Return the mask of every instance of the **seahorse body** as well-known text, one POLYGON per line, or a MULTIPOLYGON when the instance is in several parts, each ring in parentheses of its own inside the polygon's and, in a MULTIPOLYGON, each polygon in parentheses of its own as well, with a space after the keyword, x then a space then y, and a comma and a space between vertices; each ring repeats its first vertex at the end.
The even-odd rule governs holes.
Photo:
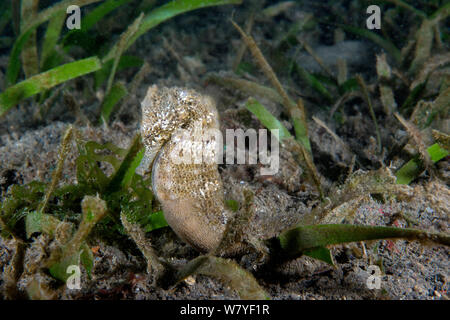
POLYGON ((217 164, 213 162, 189 163, 174 161, 173 155, 185 152, 189 149, 194 153, 201 154, 204 149, 210 150, 215 148, 217 142, 214 138, 202 143, 193 143, 191 139, 201 134, 204 129, 219 129, 218 113, 212 100, 199 94, 192 90, 180 88, 160 88, 153 86, 148 89, 147 95, 142 103, 142 118, 141 131, 146 150, 146 157, 149 164, 154 160, 152 171, 152 188, 163 209, 165 219, 178 236, 198 250, 205 252, 210 251, 217 247, 222 237, 230 212, 225 209, 223 187, 217 164))

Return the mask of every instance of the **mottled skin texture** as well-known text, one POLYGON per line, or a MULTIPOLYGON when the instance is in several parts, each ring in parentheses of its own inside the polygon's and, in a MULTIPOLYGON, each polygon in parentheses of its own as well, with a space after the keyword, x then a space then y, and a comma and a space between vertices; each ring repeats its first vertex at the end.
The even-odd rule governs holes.
MULTIPOLYGON (((215 249, 221 240, 230 212, 225 209, 223 188, 221 179, 216 163, 179 163, 170 156, 176 152, 184 152, 179 150, 180 142, 192 146, 191 140, 187 139, 178 129, 182 129, 196 138, 201 134, 201 129, 219 128, 218 113, 212 100, 191 90, 180 88, 158 88, 154 85, 148 89, 147 95, 142 103, 142 118, 141 131, 146 150, 146 160, 149 165, 154 160, 152 172, 152 182, 153 190, 163 209, 165 217, 168 223, 178 236, 198 250, 205 252, 215 249)), ((193 152, 200 152, 206 149, 215 147, 216 139, 210 139, 201 144, 194 144, 193 152)))

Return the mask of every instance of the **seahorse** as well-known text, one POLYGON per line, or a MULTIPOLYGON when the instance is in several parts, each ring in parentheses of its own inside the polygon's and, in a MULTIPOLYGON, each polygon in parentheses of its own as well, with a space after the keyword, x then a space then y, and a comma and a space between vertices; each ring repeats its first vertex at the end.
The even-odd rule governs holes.
POLYGON ((208 130, 219 130, 219 117, 213 99, 200 94, 193 90, 182 88, 159 88, 154 85, 148 88, 146 96, 142 102, 142 112, 141 133, 146 150, 145 161, 149 166, 152 162, 152 186, 154 194, 161 204, 165 218, 169 225, 180 238, 198 250, 204 252, 210 252, 218 246, 222 238, 226 224, 231 216, 231 212, 225 208, 223 187, 217 164, 213 161, 194 161, 186 162, 176 161, 174 155, 184 156, 183 152, 192 151, 192 154, 202 154, 204 150, 214 150, 219 142, 213 137, 200 143, 194 143, 192 139, 208 130))

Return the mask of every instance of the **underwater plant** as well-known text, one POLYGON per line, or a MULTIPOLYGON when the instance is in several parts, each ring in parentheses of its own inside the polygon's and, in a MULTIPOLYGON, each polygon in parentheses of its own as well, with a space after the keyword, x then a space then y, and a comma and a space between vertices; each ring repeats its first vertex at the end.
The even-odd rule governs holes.
MULTIPOLYGON (((120 68, 135 66, 139 59, 122 56, 124 52, 141 36, 159 24, 177 15, 197 9, 212 6, 228 4, 239 4, 242 0, 211 0, 205 1, 191 0, 171 1, 155 9, 147 8, 149 12, 142 12, 119 38, 106 52, 94 52, 97 54, 83 60, 68 63, 61 65, 61 62, 68 59, 68 52, 80 39, 89 38, 89 30, 108 14, 119 7, 127 4, 131 0, 106 0, 82 19, 80 30, 74 29, 62 36, 63 27, 66 17, 66 11, 69 6, 74 5, 80 7, 101 1, 99 0, 81 0, 75 1, 67 0, 61 1, 37 13, 39 0, 22 1, 20 21, 20 31, 12 47, 8 66, 5 77, 7 87, 0 95, 0 116, 23 100, 40 93, 48 95, 48 90, 59 84, 86 74, 96 72, 97 76, 97 86, 107 79, 106 93, 101 106, 101 114, 103 119, 108 120, 114 106, 128 93, 123 84, 114 82, 115 73, 120 68), (36 36, 36 29, 44 23, 48 23, 45 35, 42 41, 42 53, 39 61, 36 36), (22 67, 27 79, 21 82, 16 83, 22 67)), ((93 51, 92 43, 86 43, 83 48, 88 52, 93 51)), ((97 51, 100 46, 93 40, 97 51)), ((5 20, 14 18, 6 15, 5 20)), ((5 12, 11 14, 11 10, 5 12)))
MULTIPOLYGON (((235 259, 251 251, 257 255, 256 265, 270 271, 287 261, 306 256, 335 265, 330 247, 344 243, 386 239, 403 239, 448 246, 450 237, 447 233, 437 233, 419 229, 352 224, 356 210, 365 199, 375 197, 405 200, 414 198, 415 190, 408 185, 425 172, 439 180, 435 163, 449 156, 448 134, 439 126, 431 127, 447 116, 450 101, 448 81, 438 81, 437 91, 434 71, 450 63, 449 53, 444 53, 439 25, 449 14, 449 4, 423 11, 399 1, 381 1, 395 4, 391 18, 402 9, 412 11, 422 21, 411 44, 400 50, 388 39, 389 32, 381 36, 341 23, 318 21, 312 17, 295 23, 286 35, 277 41, 276 51, 283 67, 269 62, 251 35, 253 24, 290 9, 294 5, 290 0, 257 11, 258 5, 250 6, 249 18, 243 28, 231 21, 243 41, 236 55, 233 76, 207 75, 208 81, 243 93, 246 97, 245 110, 268 130, 278 130, 280 144, 294 156, 296 165, 303 170, 305 181, 317 193, 311 196, 315 202, 310 212, 299 212, 299 223, 274 236, 258 238, 246 228, 255 219, 254 204, 258 195, 244 188, 243 201, 225 200, 221 178, 216 164, 174 167, 168 160, 168 154, 181 140, 175 129, 182 127, 192 131, 201 125, 218 128, 219 121, 213 100, 191 89, 150 86, 142 105, 141 135, 136 135, 127 149, 120 148, 113 142, 102 144, 84 139, 76 127, 69 126, 62 140, 57 164, 50 182, 34 182, 24 185, 13 184, 2 193, 0 209, 0 235, 15 245, 13 257, 3 271, 5 298, 21 297, 17 282, 26 278, 26 292, 31 299, 45 299, 61 297, 71 274, 67 272, 71 265, 81 266, 89 278, 92 274, 94 263, 93 249, 88 246, 90 236, 117 241, 138 249, 147 262, 147 274, 161 287, 173 287, 194 274, 217 278, 245 299, 265 299, 270 297, 259 284, 256 275, 240 266, 235 259), (361 159, 325 122, 316 117, 311 118, 353 157, 343 182, 330 187, 324 184, 320 164, 310 135, 307 114, 308 100, 329 113, 330 121, 338 122, 341 107, 355 95, 363 101, 374 127, 374 158, 389 161, 391 153, 400 153, 410 140, 412 149, 402 167, 395 171, 385 166, 367 171, 353 169, 361 159), (332 24, 350 33, 368 38, 387 52, 377 56, 375 84, 367 83, 362 74, 351 75, 344 60, 339 63, 337 73, 326 65, 301 36, 318 23, 332 24), (145 233, 168 226, 188 244, 199 250, 201 255, 180 267, 159 256, 145 233), (398 146, 389 146, 381 133, 380 108, 384 119, 391 119, 407 131, 407 139, 398 146), (60 186, 62 170, 73 141, 78 151, 76 163, 76 183, 60 186), (318 61, 323 73, 310 72, 287 54, 287 47, 304 50, 318 61), (51 245, 44 256, 24 264, 25 251, 40 244, 35 240, 40 234, 51 245), (299 98, 293 99, 293 89, 278 78, 275 70, 301 83, 308 94, 296 94, 299 98), (283 107, 286 118, 277 118, 256 97, 262 97, 283 107), (255 66, 245 60, 245 51, 251 53, 255 66), (255 79, 263 81, 259 69, 272 87, 258 83, 255 79), (442 47, 435 53, 432 47, 441 43, 442 47), (147 166, 144 174, 137 168, 143 165, 147 166), (112 168, 109 174, 105 172, 105 164, 112 168)), ((36 100, 41 116, 46 116, 45 103, 60 94, 55 87, 93 72, 96 89, 104 87, 93 124, 109 125, 115 108, 137 88, 151 66, 139 58, 125 55, 126 50, 144 33, 166 20, 189 10, 216 5, 241 3, 235 0, 171 1, 154 9, 152 1, 142 1, 139 13, 133 12, 131 22, 113 44, 106 42, 97 50, 79 39, 93 39, 88 31, 114 10, 127 4, 129 0, 106 0, 84 16, 81 31, 62 32, 67 0, 39 12, 34 8, 34 16, 23 13, 18 34, 11 51, 6 77, 7 88, 0 94, 0 117, 23 100, 38 95, 36 100), (117 79, 117 71, 128 67, 140 67, 131 84, 127 86, 117 79), (82 46, 88 57, 64 64, 74 46, 82 46), (48 23, 38 56, 36 28, 48 23), (22 69, 25 79, 18 82, 22 69)), ((71 1, 81 7, 98 1, 71 1)), ((71 96, 65 96, 65 102, 70 106, 71 96)))

